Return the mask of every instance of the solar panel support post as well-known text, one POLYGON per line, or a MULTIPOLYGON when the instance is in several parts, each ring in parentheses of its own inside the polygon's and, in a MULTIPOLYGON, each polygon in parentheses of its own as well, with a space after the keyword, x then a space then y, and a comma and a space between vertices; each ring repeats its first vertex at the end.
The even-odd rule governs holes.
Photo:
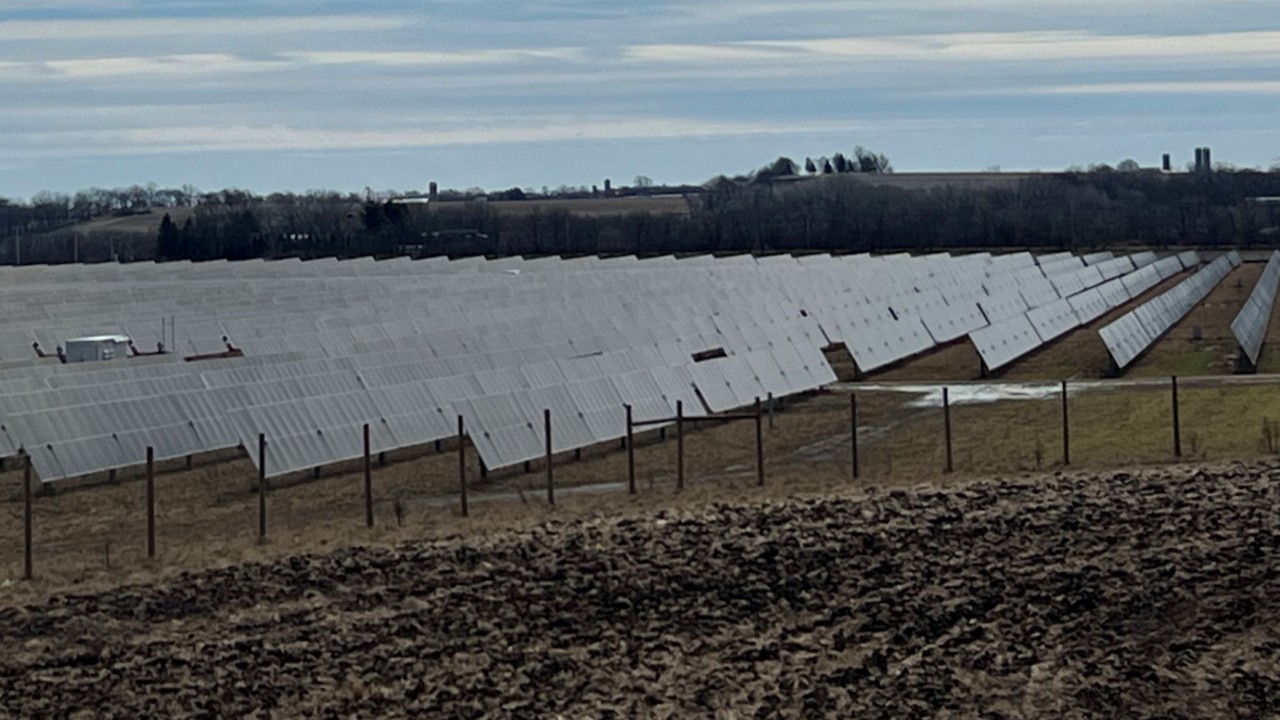
POLYGON ((626 417, 627 427, 626 444, 628 455, 628 491, 630 495, 636 495, 635 457, 634 450, 634 440, 633 409, 631 405, 626 405, 626 417))
POLYGON ((677 491, 683 491, 685 482, 684 471, 684 423, 683 400, 677 400, 676 407, 677 414, 676 418, 677 434, 677 491))
POLYGON ((1061 401, 1062 423, 1062 442, 1063 464, 1070 465, 1070 438, 1069 419, 1068 396, 1067 383, 1064 379, 1061 384, 1061 401))
POLYGON ((33 523, 31 479, 32 467, 30 455, 23 455, 24 464, 23 476, 24 486, 24 573, 23 578, 28 581, 33 579, 33 523))
POLYGON ((463 517, 468 516, 467 477, 466 476, 466 447, 464 421, 463 416, 459 415, 457 418, 457 433, 459 473, 460 511, 463 517))
POLYGON ((259 543, 265 542, 267 529, 266 506, 266 445, 265 434, 260 433, 258 437, 258 463, 259 467, 258 486, 258 537, 259 543))
POLYGON ((146 539, 147 555, 148 559, 154 559, 156 554, 155 529, 155 499, 154 476, 154 447, 146 447, 146 486, 145 490, 146 508, 146 539))
POLYGON ((775 408, 775 401, 773 393, 769 392, 767 396, 768 426, 771 430, 775 428, 774 412, 775 408))
POLYGON ((552 434, 551 411, 548 409, 544 409, 544 430, 546 467, 547 495, 548 505, 555 506, 554 486, 553 463, 553 449, 552 434))
POLYGON ((1177 376, 1171 376, 1171 393, 1172 423, 1174 450, 1174 456, 1178 458, 1182 458, 1182 450, 1180 428, 1179 403, 1178 394, 1178 380, 1177 376))
POLYGON ((943 394, 944 426, 945 441, 946 463, 945 472, 950 473, 954 471, 953 460, 952 427, 949 397, 949 388, 943 387, 943 394))
POLYGON ((363 466, 366 528, 374 528, 373 497, 372 485, 370 427, 366 422, 363 426, 363 466))
POLYGON ((857 398, 856 393, 850 393, 851 440, 851 449, 852 475, 854 480, 859 479, 860 472, 859 467, 858 426, 858 421, 857 398))
POLYGON ((755 425, 756 445, 757 485, 761 487, 765 486, 764 458, 763 439, 763 411, 761 401, 758 396, 755 400, 755 425))

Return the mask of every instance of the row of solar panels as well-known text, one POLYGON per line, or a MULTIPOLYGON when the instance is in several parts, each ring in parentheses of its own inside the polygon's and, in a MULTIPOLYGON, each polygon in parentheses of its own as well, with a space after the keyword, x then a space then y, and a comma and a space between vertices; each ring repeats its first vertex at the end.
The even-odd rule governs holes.
POLYGON ((972 332, 970 336, 987 372, 995 372, 1080 326, 1087 324, 1138 296, 1164 279, 1199 263, 1199 255, 1192 251, 1158 260, 1151 254, 1143 254, 1140 260, 1147 263, 1127 274, 1117 275, 1095 286, 1086 286, 1079 292, 1046 305, 1010 315, 1004 319, 972 332))
POLYGON ((1194 275, 1167 291, 1134 309, 1099 330, 1100 334, 1117 368, 1123 369, 1130 364, 1210 293, 1241 261, 1239 254, 1234 251, 1219 257, 1194 275))
MULTIPOLYGON (((930 276, 912 263, 882 261, 857 263, 833 261, 831 268, 793 263, 789 266, 752 266, 743 264, 675 266, 668 270, 645 263, 630 272, 576 273, 569 282, 550 283, 527 276, 494 276, 482 287, 472 279, 449 276, 407 277, 405 286, 380 283, 372 289, 364 279, 341 278, 290 284, 284 281, 224 287, 214 283, 129 287, 147 300, 121 305, 111 289, 95 300, 75 304, 60 301, 60 288, 52 288, 53 295, 27 298, 44 311, 66 316, 66 320, 18 322, 12 315, 0 341, 7 350, 28 354, 31 341, 38 341, 49 348, 67 337, 90 334, 121 334, 133 337, 140 346, 153 345, 163 321, 174 319, 184 341, 190 339, 196 351, 217 350, 223 334, 236 343, 250 339, 258 329, 274 336, 281 335, 279 320, 292 316, 299 331, 317 331, 316 319, 326 311, 342 313, 352 306, 362 308, 365 321, 395 309, 412 312, 414 317, 473 312, 484 307, 516 308, 542 304, 557 293, 567 303, 597 298, 611 288, 635 285, 663 291, 682 286, 702 288, 720 282, 736 285, 773 281, 784 287, 794 284, 797 272, 812 280, 824 275, 842 284, 846 292, 872 303, 911 289, 921 278, 940 284, 952 276, 930 276), (172 297, 163 296, 163 287, 171 288, 172 297)), ((957 266, 977 266, 958 261, 957 266)), ((0 302, 7 295, 0 288, 0 302)))
MULTIPOLYGON (((184 267, 197 272, 196 279, 183 279, 184 264, 124 266, 128 274, 114 266, 65 273, 94 275, 111 270, 107 277, 120 282, 94 282, 101 289, 73 302, 66 297, 74 288, 38 285, 30 290, 19 285, 0 287, 0 307, 20 331, 22 310, 39 310, 36 329, 45 331, 44 337, 0 337, 0 354, 15 346, 25 354, 32 339, 50 347, 68 336, 108 332, 133 336, 140 346, 150 346, 162 320, 176 319, 182 331, 226 309, 231 315, 227 322, 243 322, 255 316, 268 318, 289 311, 303 313, 320 308, 336 309, 385 301, 382 310, 419 296, 435 297, 434 305, 453 303, 453 310, 502 300, 531 286, 548 290, 594 280, 606 287, 635 274, 691 281, 680 274, 731 275, 739 283, 747 276, 763 274, 764 279, 803 272, 807 278, 824 272, 843 281, 846 289, 874 302, 926 281, 938 285, 964 277, 984 278, 989 286, 1015 270, 1036 268, 1035 258, 1026 252, 1007 256, 974 255, 954 258, 942 254, 917 258, 899 255, 882 257, 779 256, 755 259, 749 256, 653 260, 583 264, 587 259, 562 260, 551 258, 517 262, 540 273, 471 275, 443 272, 378 274, 379 283, 369 284, 370 271, 352 272, 344 263, 255 263, 258 271, 306 267, 308 271, 296 278, 230 279, 213 275, 205 265, 184 267), (572 284, 547 281, 573 275, 572 284), (335 275, 329 278, 316 270, 326 268, 335 275), (121 306, 121 296, 133 299, 121 306), (59 327, 57 318, 69 324, 59 327)), ((367 268, 510 267, 513 259, 491 261, 431 263, 351 261, 367 268)), ((197 345, 195 352, 216 351, 222 334, 238 341, 237 332, 213 331, 191 339, 194 343, 213 342, 214 346, 197 345)), ((213 265, 240 275, 246 266, 237 262, 213 265)), ((11 274, 16 281, 37 268, 23 268, 11 274)))
MULTIPOLYGON (((290 316, 267 315, 273 322, 269 325, 257 327, 244 324, 247 319, 234 318, 219 322, 201 321, 181 324, 182 333, 190 339, 192 352, 215 352, 223 349, 220 338, 225 335, 241 348, 257 353, 281 352, 290 350, 313 351, 339 343, 386 342, 394 337, 390 324, 347 327, 346 334, 335 330, 329 338, 316 331, 317 324, 325 324, 325 318, 299 313, 296 320, 286 319, 290 316), (200 346, 194 345, 199 332, 200 346), (288 339, 297 335, 297 340, 288 339)), ((414 334, 441 327, 446 328, 452 326, 474 327, 494 318, 477 316, 491 311, 479 310, 450 316, 437 316, 426 319, 406 321, 400 332, 414 334)), ((1033 305, 1057 296, 1031 261, 1029 271, 1039 280, 1040 288, 1024 287, 1020 293, 1010 293, 1004 298, 989 298, 984 300, 989 314, 1009 312, 998 304, 1013 301, 1026 304, 1024 298, 1030 298, 1033 305)), ((577 306, 561 302, 559 310, 554 303, 546 307, 526 299, 519 306, 501 309, 510 323, 529 324, 530 313, 571 315, 577 307, 593 308, 604 303, 575 301, 577 306)), ((69 333, 68 329, 39 329, 40 340, 47 348, 69 333)), ((887 306, 873 306, 868 299, 867 304, 858 305, 854 314, 866 317, 874 315, 878 308, 892 312, 887 306)), ((377 311, 388 314, 399 311, 402 317, 410 317, 420 308, 408 306, 391 308, 379 307, 377 311)), ((969 294, 989 292, 992 280, 979 275, 981 285, 968 287, 969 294)), ((907 295, 899 294, 891 298, 895 305, 907 302, 906 298, 923 296, 911 288, 907 288, 907 295)), ((793 305, 802 302, 810 305, 814 300, 812 295, 805 299, 798 293, 792 300, 793 305)), ((929 332, 937 333, 940 325, 951 321, 938 316, 929 332)), ((341 317, 328 317, 327 322, 348 321, 353 323, 357 320, 341 317)), ((126 334, 137 327, 135 323, 128 326, 120 325, 118 329, 126 334)), ((964 294, 957 285, 954 290, 949 290, 953 298, 964 294)), ((148 323, 142 327, 142 334, 134 331, 133 335, 144 335, 152 326, 148 323)), ((598 319, 608 322, 610 315, 603 313, 597 315, 598 319)), ((805 285, 810 282, 810 270, 805 270, 805 285)), ((941 299, 937 299, 938 310, 947 304, 941 299)), ((268 302, 264 308, 271 310, 277 309, 268 302)), ((150 342, 138 341, 142 347, 148 347, 150 342)), ((851 321, 856 326, 859 320, 855 316, 851 321)), ((675 309, 683 306, 679 303, 674 303, 675 309)), ((672 313, 670 304, 665 313, 672 313)), ((917 307, 916 312, 927 308, 917 307)), ((495 310, 492 315, 497 316, 499 311, 495 310)), ((748 267, 739 263, 736 267, 748 267)), ((815 281, 814 286, 822 285, 815 281)))
POLYGON ((1280 250, 1271 255, 1263 272, 1245 304, 1231 325, 1231 329, 1250 365, 1256 368, 1268 327, 1278 287, 1280 283, 1280 250))
MULTIPOLYGON (((295 309, 320 298, 308 289, 304 303, 290 294, 284 316, 279 305, 258 308, 263 325, 231 318, 213 327, 248 332, 246 347, 258 356, 211 363, 229 370, 220 381, 200 377, 206 390, 221 386, 218 402, 197 403, 183 416, 139 413, 120 396, 117 416, 84 412, 91 425, 69 421, 60 408, 39 408, 56 398, 28 398, 22 408, 43 418, 24 417, 12 424, 12 438, 27 446, 46 481, 133 463, 144 434, 153 431, 167 444, 162 458, 218 449, 264 431, 280 448, 267 458, 271 475, 348 458, 353 430, 330 442, 336 428, 356 420, 341 406, 362 394, 393 386, 404 396, 427 394, 437 402, 414 411, 388 405, 364 420, 378 426, 379 448, 399 447, 445 431, 449 414, 463 410, 474 441, 489 467, 504 467, 530 458, 544 408, 568 426, 562 439, 553 431, 555 444, 615 438, 623 400, 637 408, 670 411, 678 396, 669 374, 648 383, 642 374, 673 368, 687 397, 709 412, 727 411, 769 394, 781 396, 815 388, 835 379, 819 348, 843 339, 862 365, 884 362, 879 346, 902 358, 962 335, 991 317, 1033 317, 1046 334, 1063 325, 1061 289, 1090 284, 1135 264, 1131 259, 1094 255, 1095 266, 1065 255, 1047 261, 1051 276, 1027 254, 992 263, 979 257, 955 259, 953 275, 944 259, 878 259, 873 270, 906 285, 890 289, 878 281, 851 292, 852 266, 825 270, 813 261, 730 263, 711 271, 672 272, 610 271, 607 280, 580 272, 547 284, 508 274, 448 306, 458 312, 474 297, 480 309, 364 328, 344 305, 376 294, 358 289, 320 312, 295 309), (328 364, 342 359, 359 372, 356 386, 328 364), (719 347, 729 356, 695 364, 689 355, 719 347), (279 411, 254 411, 271 406, 290 406, 297 422, 281 423, 279 411), (613 397, 597 380, 630 382, 613 397), (587 401, 582 394, 581 382, 598 386, 587 401), (315 371, 315 377, 288 374, 304 366, 315 371), (556 299, 539 306, 529 304, 533 297, 556 299), (329 409, 323 397, 343 398, 329 409), (280 363, 257 363, 268 353, 280 363), (665 302, 649 302, 656 292, 665 302)), ((125 367, 91 371, 69 366, 41 366, 15 390, 91 387, 108 378, 133 385, 122 392, 142 393, 141 378, 163 378, 172 386, 204 364, 179 364, 170 359, 130 360, 125 367)), ((413 283, 381 300, 412 298, 413 283)), ((0 399, 0 423, 8 412, 0 399)))
MULTIPOLYGON (((244 440, 245 434, 230 433, 220 419, 247 408, 286 406, 304 400, 312 411, 328 397, 335 399, 331 417, 351 420, 340 408, 356 394, 394 387, 399 393, 427 393, 440 400, 412 413, 387 413, 362 420, 400 429, 391 436, 378 435, 383 446, 392 439, 423 441, 423 432, 438 433, 451 426, 452 404, 468 415, 474 440, 489 467, 504 467, 528 458, 513 457, 507 444, 484 442, 484 432, 510 433, 503 416, 487 416, 484 399, 604 379, 632 385, 603 406, 574 409, 563 403, 553 409, 562 423, 577 423, 588 416, 612 413, 620 423, 623 403, 634 405, 639 412, 663 407, 666 415, 674 413, 674 400, 685 400, 690 412, 729 410, 770 394, 779 397, 814 389, 836 378, 818 349, 825 343, 813 322, 800 319, 787 327, 770 325, 750 335, 740 335, 736 355, 693 364, 688 350, 672 347, 670 352, 652 352, 644 348, 511 366, 454 377, 431 377, 430 366, 423 362, 363 367, 353 358, 353 369, 300 377, 270 377, 281 370, 272 366, 221 370, 196 378, 201 386, 217 389, 181 392, 194 386, 191 377, 178 374, 115 383, 117 401, 103 402, 106 385, 92 384, 93 378, 123 371, 119 368, 65 377, 76 381, 63 389, 1 397, 0 406, 10 413, 0 432, 0 448, 11 453, 20 445, 27 448, 42 479, 51 480, 117 467, 122 458, 141 458, 134 452, 150 430, 165 442, 161 458, 218 450, 244 440), (174 392, 187 399, 204 398, 197 413, 169 414, 155 392, 174 392), (671 372, 684 373, 674 385, 686 388, 686 395, 674 394, 671 372), (637 394, 638 389, 666 388, 665 394, 637 394), (126 399, 131 393, 148 393, 144 401, 126 399), (241 384, 253 378, 262 382, 241 384), (644 380, 655 373, 658 380, 644 380)), ((313 447, 321 441, 309 433, 283 432, 308 426, 309 415, 291 426, 269 425, 257 429, 280 441, 280 453, 299 442, 313 447)), ((269 473, 298 469, 269 452, 269 473)), ((332 454, 314 457, 307 468, 333 461, 332 454)), ((319 422, 313 428, 320 436, 331 425, 319 422)), ((458 370, 458 365, 440 365, 441 371, 458 370)), ((471 363, 487 355, 468 356, 471 363)), ((241 418, 237 428, 249 427, 241 418)))
POLYGON ((482 395, 473 377, 366 388, 330 376, 313 389, 326 394, 306 395, 299 386, 281 388, 273 402, 240 406, 236 402, 254 399, 241 388, 190 391, 18 414, 9 417, 0 439, 25 447, 41 480, 49 481, 138 464, 147 445, 155 448, 157 459, 171 459, 244 445, 251 448, 259 432, 270 438, 267 453, 267 475, 273 477, 361 456, 360 426, 369 422, 376 452, 411 447, 453 436, 457 414, 466 418, 470 438, 490 468, 507 467, 542 455, 542 411, 551 410, 554 419, 553 440, 557 453, 625 436, 625 405, 632 405, 639 420, 674 416, 678 400, 688 413, 721 412, 751 404, 756 398, 781 397, 816 389, 836 379, 826 362, 811 366, 793 349, 763 350, 686 365, 653 368, 482 395))
MULTIPOLYGON (((1089 288, 1123 276, 1135 267, 1131 258, 1114 258, 1108 253, 1092 256, 1097 264, 1089 266, 1073 261, 1052 263, 1060 272, 1048 278, 1037 268, 1011 273, 998 283, 984 283, 975 290, 961 286, 947 290, 918 293, 918 305, 900 310, 894 305, 878 316, 851 317, 829 304, 810 309, 831 341, 845 343, 861 372, 867 373, 924 352, 936 346, 969 336, 992 371, 1077 325, 1064 323, 1073 317, 1074 309, 1058 289, 1089 288), (1032 322, 1039 326, 1046 337, 1026 331, 1032 322)), ((1143 254, 1137 260, 1156 264, 1154 254, 1143 254)), ((1172 257, 1160 262, 1171 263, 1181 269, 1180 258, 1172 257)), ((1158 270, 1144 271, 1158 279, 1158 270)), ((1130 299, 1127 292, 1119 303, 1130 299)))

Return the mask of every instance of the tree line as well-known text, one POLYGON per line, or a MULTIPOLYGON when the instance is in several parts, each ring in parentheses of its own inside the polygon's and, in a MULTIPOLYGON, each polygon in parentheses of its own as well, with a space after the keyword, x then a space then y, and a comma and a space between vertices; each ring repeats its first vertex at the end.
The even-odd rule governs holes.
MULTIPOLYGON (((1080 250, 1125 246, 1168 247, 1177 245, 1255 247, 1279 242, 1280 205, 1256 199, 1280 197, 1280 172, 1234 170, 1202 175, 1112 170, 1102 165, 1090 171, 1040 175, 978 187, 943 186, 930 189, 906 189, 891 182, 867 181, 865 173, 886 174, 893 170, 887 158, 868 152, 801 165, 783 157, 755 172, 731 178, 719 176, 698 189, 681 188, 688 211, 654 210, 578 213, 552 203, 511 210, 519 199, 506 193, 488 202, 481 196, 461 194, 448 203, 404 204, 386 194, 280 193, 264 196, 235 190, 187 195, 189 204, 160 205, 151 212, 167 213, 154 236, 112 237, 110 233, 76 238, 74 253, 56 223, 57 213, 38 214, 39 203, 0 203, 0 231, 9 226, 6 214, 21 210, 31 244, 24 251, 24 262, 118 259, 124 260, 350 256, 399 254, 450 255, 743 252, 814 250, 841 252, 932 251, 1022 247, 1080 250)), ((12 251, 0 241, 0 257, 12 263, 12 251)))

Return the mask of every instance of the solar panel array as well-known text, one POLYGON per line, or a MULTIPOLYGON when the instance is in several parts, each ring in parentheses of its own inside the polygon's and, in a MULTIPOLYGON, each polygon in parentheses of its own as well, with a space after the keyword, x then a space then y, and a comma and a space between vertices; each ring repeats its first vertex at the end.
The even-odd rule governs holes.
POLYGON ((161 460, 255 444, 259 432, 269 438, 265 471, 269 478, 361 456, 360 426, 369 422, 374 451, 414 447, 453 436, 460 414, 481 457, 490 469, 511 466, 543 454, 543 410, 553 415, 552 439, 557 452, 618 439, 625 434, 625 404, 642 420, 671 417, 678 401, 691 413, 733 410, 768 396, 782 397, 821 388, 837 379, 821 349, 843 342, 864 373, 968 336, 994 368, 1080 323, 1080 308, 1099 306, 1120 295, 1101 292, 1134 272, 1131 258, 1013 255, 983 255, 950 255, 598 258, 262 261, 0 268, 0 454, 25 450, 45 482, 139 464, 148 445, 161 460), (50 350, 73 336, 126 334, 143 350, 165 342, 170 354, 64 366, 34 358, 33 341, 50 350), (232 345, 245 356, 184 362, 182 356, 219 354, 232 345))
POLYGON ((1047 277, 1051 292, 1038 285, 1035 292, 1012 295, 994 295, 978 302, 991 324, 971 333, 970 337, 981 358, 986 371, 994 372, 1137 297, 1164 279, 1199 261, 1198 254, 1193 253, 1157 259, 1153 252, 1117 258, 1108 253, 1091 255, 1084 258, 1056 258, 1040 264, 1041 269, 1052 268, 1053 274, 1047 277))
POLYGON ((1242 350, 1252 366, 1256 366, 1267 331, 1280 279, 1280 250, 1271 255, 1263 272, 1245 304, 1231 325, 1232 332, 1237 339, 1242 350))
POLYGON ((1134 309, 1099 330, 1100 334, 1117 367, 1123 369, 1130 364, 1210 293, 1241 261, 1239 254, 1234 251, 1219 257, 1207 266, 1174 287, 1134 309))

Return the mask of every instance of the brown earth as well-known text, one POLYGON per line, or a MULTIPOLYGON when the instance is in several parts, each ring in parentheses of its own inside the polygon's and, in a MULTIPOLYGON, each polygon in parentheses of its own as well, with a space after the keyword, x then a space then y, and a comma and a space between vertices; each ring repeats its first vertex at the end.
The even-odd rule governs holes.
MULTIPOLYGON (((533 213, 563 210, 573 215, 588 217, 609 216, 632 213, 646 213, 688 216, 690 212, 689 201, 682 196, 659 196, 655 197, 631 197, 564 199, 540 199, 517 201, 488 201, 486 205, 499 214, 521 216, 533 213)), ((443 202, 438 204, 443 207, 463 204, 443 202)))
POLYGON ((0 611, 0 715, 15 717, 468 717, 1264 718, 1280 713, 1280 624, 1276 466, 1224 467, 965 483, 782 501, 765 499, 544 523, 528 529, 248 564, 0 611))
POLYGON ((173 222, 180 226, 195 213, 193 207, 174 207, 172 208, 155 208, 149 213, 119 217, 107 216, 76 224, 64 230, 80 234, 105 233, 126 233, 153 236, 157 234, 164 216, 168 214, 173 222))

